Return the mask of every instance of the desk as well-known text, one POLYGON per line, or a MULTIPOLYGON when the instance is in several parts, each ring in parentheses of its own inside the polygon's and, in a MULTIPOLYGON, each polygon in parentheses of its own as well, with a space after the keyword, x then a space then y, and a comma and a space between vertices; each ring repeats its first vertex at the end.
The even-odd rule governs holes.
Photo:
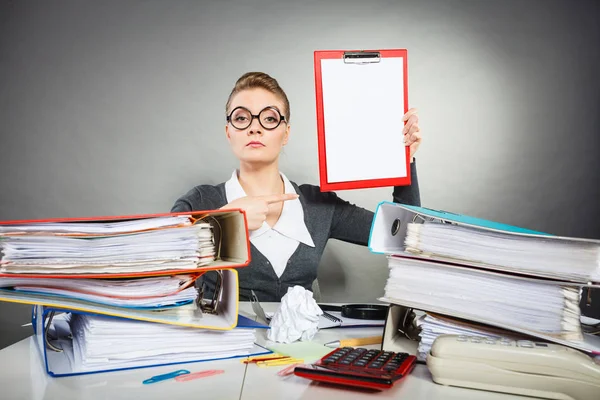
MULTIPOLYGON (((317 399, 321 398, 336 399, 359 399, 386 398, 405 399, 524 400, 525 397, 443 386, 433 383, 425 365, 418 365, 410 376, 398 383, 391 389, 379 392, 369 392, 352 389, 344 389, 316 383, 296 376, 280 377, 275 374, 284 367, 262 367, 242 364, 239 359, 184 364, 170 366, 60 378, 49 377, 43 368, 31 336, 0 351, 0 397, 13 400, 28 399, 58 399, 62 400, 81 399, 128 399, 141 398, 145 400, 179 398, 226 399, 317 399), (192 372, 207 369, 223 369, 226 373, 208 378, 180 383, 172 380, 144 386, 141 381, 152 376, 172 371, 179 368, 186 368, 192 372)), ((381 334, 381 328, 347 328, 322 330, 315 336, 314 341, 323 343, 345 337, 361 337, 381 334)), ((255 318, 249 303, 240 303, 240 313, 250 318, 255 318)), ((257 341, 264 344, 266 340, 266 331, 258 330, 257 341)), ((278 303, 266 303, 262 306, 268 311, 275 311, 278 303)))

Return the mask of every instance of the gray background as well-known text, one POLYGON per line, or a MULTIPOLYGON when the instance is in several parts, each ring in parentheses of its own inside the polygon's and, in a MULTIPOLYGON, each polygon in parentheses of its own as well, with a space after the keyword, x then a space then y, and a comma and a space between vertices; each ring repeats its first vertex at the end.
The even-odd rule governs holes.
MULTIPOLYGON (((237 77, 249 70, 271 73, 287 91, 291 104, 291 139, 281 159, 281 169, 295 182, 318 184, 313 51, 319 49, 408 48, 409 60, 409 103, 419 108, 424 140, 417 157, 423 205, 519 225, 556 234, 600 238, 599 134, 600 66, 600 2, 594 1, 280 1, 0 1, 0 220, 126 214, 168 211, 176 198, 198 183, 214 184, 228 179, 236 164, 224 136, 224 103, 237 77)), ((331 241, 323 258, 319 280, 324 301, 373 301, 382 294, 387 273, 385 259, 357 246, 331 241)), ((0 304, 0 348, 28 334, 29 306, 0 304)), ((343 198, 372 210, 380 200, 391 200, 391 188, 339 192, 343 198)))

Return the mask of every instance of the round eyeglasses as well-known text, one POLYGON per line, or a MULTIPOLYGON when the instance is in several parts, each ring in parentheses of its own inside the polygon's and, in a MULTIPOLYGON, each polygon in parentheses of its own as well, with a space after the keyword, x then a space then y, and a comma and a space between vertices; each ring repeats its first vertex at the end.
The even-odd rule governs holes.
POLYGON ((254 118, 258 119, 260 125, 267 130, 272 130, 278 127, 283 122, 285 122, 285 116, 282 116, 278 109, 272 106, 266 107, 257 115, 252 114, 249 110, 244 107, 239 106, 232 110, 229 116, 227 116, 227 121, 232 124, 234 128, 241 130, 248 128, 251 124, 254 118))

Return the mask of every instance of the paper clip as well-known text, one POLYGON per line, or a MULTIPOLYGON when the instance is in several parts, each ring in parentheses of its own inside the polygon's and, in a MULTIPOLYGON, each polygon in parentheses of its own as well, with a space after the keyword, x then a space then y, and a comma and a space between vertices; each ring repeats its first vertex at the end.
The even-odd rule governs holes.
POLYGON ((192 380, 211 376, 220 374, 226 372, 223 370, 204 370, 206 371, 202 371, 178 376, 174 380, 178 382, 183 382, 192 380))
POLYGON ((170 379, 177 377, 181 375, 190 374, 190 371, 184 369, 180 370, 179 370, 165 374, 154 376, 150 378, 143 381, 143 384, 150 384, 170 379))

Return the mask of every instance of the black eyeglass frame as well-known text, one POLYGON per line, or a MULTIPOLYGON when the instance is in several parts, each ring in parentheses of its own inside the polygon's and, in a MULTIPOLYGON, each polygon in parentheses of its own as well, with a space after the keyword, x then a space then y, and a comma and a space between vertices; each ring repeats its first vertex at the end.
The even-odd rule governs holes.
POLYGON ((226 117, 227 122, 232 124, 233 127, 239 130, 247 129, 251 125, 254 118, 258 119, 259 123, 264 129, 269 130, 273 130, 280 126, 281 123, 283 122, 287 123, 285 116, 281 114, 281 113, 277 108, 272 106, 268 106, 264 108, 256 115, 246 108, 242 106, 238 106, 231 111, 226 117), (279 121, 277 125, 271 128, 265 127, 262 123, 260 116, 265 110, 272 110, 276 112, 279 116, 279 121), (234 112, 239 109, 247 111, 251 118, 250 118, 248 123, 245 127, 241 128, 235 125, 231 118, 234 112))

